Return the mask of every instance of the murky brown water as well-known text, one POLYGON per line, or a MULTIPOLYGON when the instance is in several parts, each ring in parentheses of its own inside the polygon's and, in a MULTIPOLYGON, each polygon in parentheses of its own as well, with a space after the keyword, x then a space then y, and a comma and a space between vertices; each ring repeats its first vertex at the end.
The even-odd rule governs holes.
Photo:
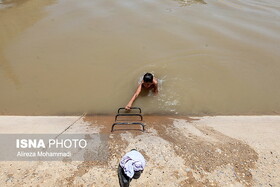
POLYGON ((0 5, 0 114, 33 115, 53 115, 89 113, 114 113, 118 107, 125 106, 135 90, 139 79, 145 72, 153 72, 160 80, 160 94, 156 97, 152 96, 139 98, 134 105, 142 107, 145 113, 205 115, 226 114, 280 114, 280 2, 276 0, 230 0, 200 1, 148 0, 144 1, 112 0, 85 0, 81 1, 71 0, 44 0, 9 1, 1 0, 0 5))

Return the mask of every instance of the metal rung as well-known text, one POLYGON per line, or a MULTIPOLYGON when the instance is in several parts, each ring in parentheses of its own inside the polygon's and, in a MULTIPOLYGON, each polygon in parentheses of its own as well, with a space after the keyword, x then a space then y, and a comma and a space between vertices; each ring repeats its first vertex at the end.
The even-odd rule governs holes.
MULTIPOLYGON (((126 122, 122 122, 120 123, 114 123, 112 126, 111 132, 115 131, 114 130, 115 125, 141 125, 143 129, 142 130, 144 133, 145 129, 145 125, 143 123, 137 122, 128 123, 126 122)), ((134 129, 123 129, 126 130, 136 130, 134 129)))
MULTIPOLYGON (((142 108, 136 107, 132 107, 129 109, 138 109, 139 111, 140 114, 142 112, 141 109, 142 108)), ((118 109, 118 113, 120 113, 120 110, 127 110, 123 107, 122 107, 118 109)))
POLYGON ((142 119, 140 120, 143 121, 143 118, 141 114, 117 114, 115 117, 115 121, 117 121, 118 116, 138 116, 142 119))

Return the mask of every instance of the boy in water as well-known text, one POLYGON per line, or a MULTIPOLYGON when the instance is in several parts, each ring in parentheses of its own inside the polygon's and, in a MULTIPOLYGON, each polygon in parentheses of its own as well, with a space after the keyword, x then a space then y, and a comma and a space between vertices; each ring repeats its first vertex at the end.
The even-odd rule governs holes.
POLYGON ((146 73, 143 77, 143 79, 141 83, 139 85, 136 91, 131 99, 127 105, 126 105, 125 109, 128 110, 130 109, 133 103, 141 92, 143 90, 141 89, 152 90, 156 95, 158 92, 158 83, 155 77, 150 73, 146 73))

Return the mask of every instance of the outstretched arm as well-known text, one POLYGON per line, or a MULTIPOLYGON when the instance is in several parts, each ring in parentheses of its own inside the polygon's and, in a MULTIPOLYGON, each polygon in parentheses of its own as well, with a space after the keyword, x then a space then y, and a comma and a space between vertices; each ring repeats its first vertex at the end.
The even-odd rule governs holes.
POLYGON ((125 109, 128 110, 130 109, 133 103, 136 99, 140 93, 141 92, 142 84, 143 83, 139 84, 139 85, 136 91, 133 96, 129 102, 126 106, 125 109))

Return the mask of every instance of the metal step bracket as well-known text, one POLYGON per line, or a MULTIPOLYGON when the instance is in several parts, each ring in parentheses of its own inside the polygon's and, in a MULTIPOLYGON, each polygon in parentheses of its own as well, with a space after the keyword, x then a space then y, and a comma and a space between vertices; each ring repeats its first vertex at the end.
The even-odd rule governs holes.
MULTIPOLYGON (((119 108, 117 112, 118 112, 116 116, 115 117, 115 122, 112 126, 111 131, 112 132, 114 131, 114 127, 117 125, 127 126, 132 125, 140 125, 142 127, 141 131, 145 132, 145 125, 142 123, 143 119, 142 112, 141 108, 137 107, 131 107, 129 111, 129 113, 124 107, 120 107, 122 108, 119 108), (128 120, 120 120, 117 118, 125 116, 130 117, 131 117, 128 123, 128 120), (135 112, 135 110, 139 111, 136 113, 130 113, 131 109, 132 110, 135 112), (121 111, 125 111, 123 112, 121 114, 121 111), (134 117, 138 117, 134 119, 133 119, 134 117), (140 121, 139 119, 140 116, 140 121)), ((119 130, 139 130, 137 129, 116 129, 119 130)))
POLYGON ((127 113, 129 114, 125 114, 121 113, 123 114, 117 114, 115 117, 115 121, 118 121, 118 117, 121 116, 139 116, 141 121, 143 121, 143 116, 140 114, 131 114, 127 113))
MULTIPOLYGON (((137 107, 131 107, 130 110, 139 110, 140 115, 142 111, 141 108, 137 107)), ((118 109, 118 115, 122 109, 123 110, 128 111, 123 107, 122 107, 118 109)))
POLYGON ((139 130, 137 129, 120 129, 114 130, 114 127, 117 125, 126 125, 124 126, 129 125, 141 125, 142 127, 141 131, 143 131, 144 133, 145 129, 145 125, 143 123, 137 122, 130 122, 132 123, 128 122, 117 122, 119 123, 115 123, 112 125, 111 132, 119 130, 139 130))

